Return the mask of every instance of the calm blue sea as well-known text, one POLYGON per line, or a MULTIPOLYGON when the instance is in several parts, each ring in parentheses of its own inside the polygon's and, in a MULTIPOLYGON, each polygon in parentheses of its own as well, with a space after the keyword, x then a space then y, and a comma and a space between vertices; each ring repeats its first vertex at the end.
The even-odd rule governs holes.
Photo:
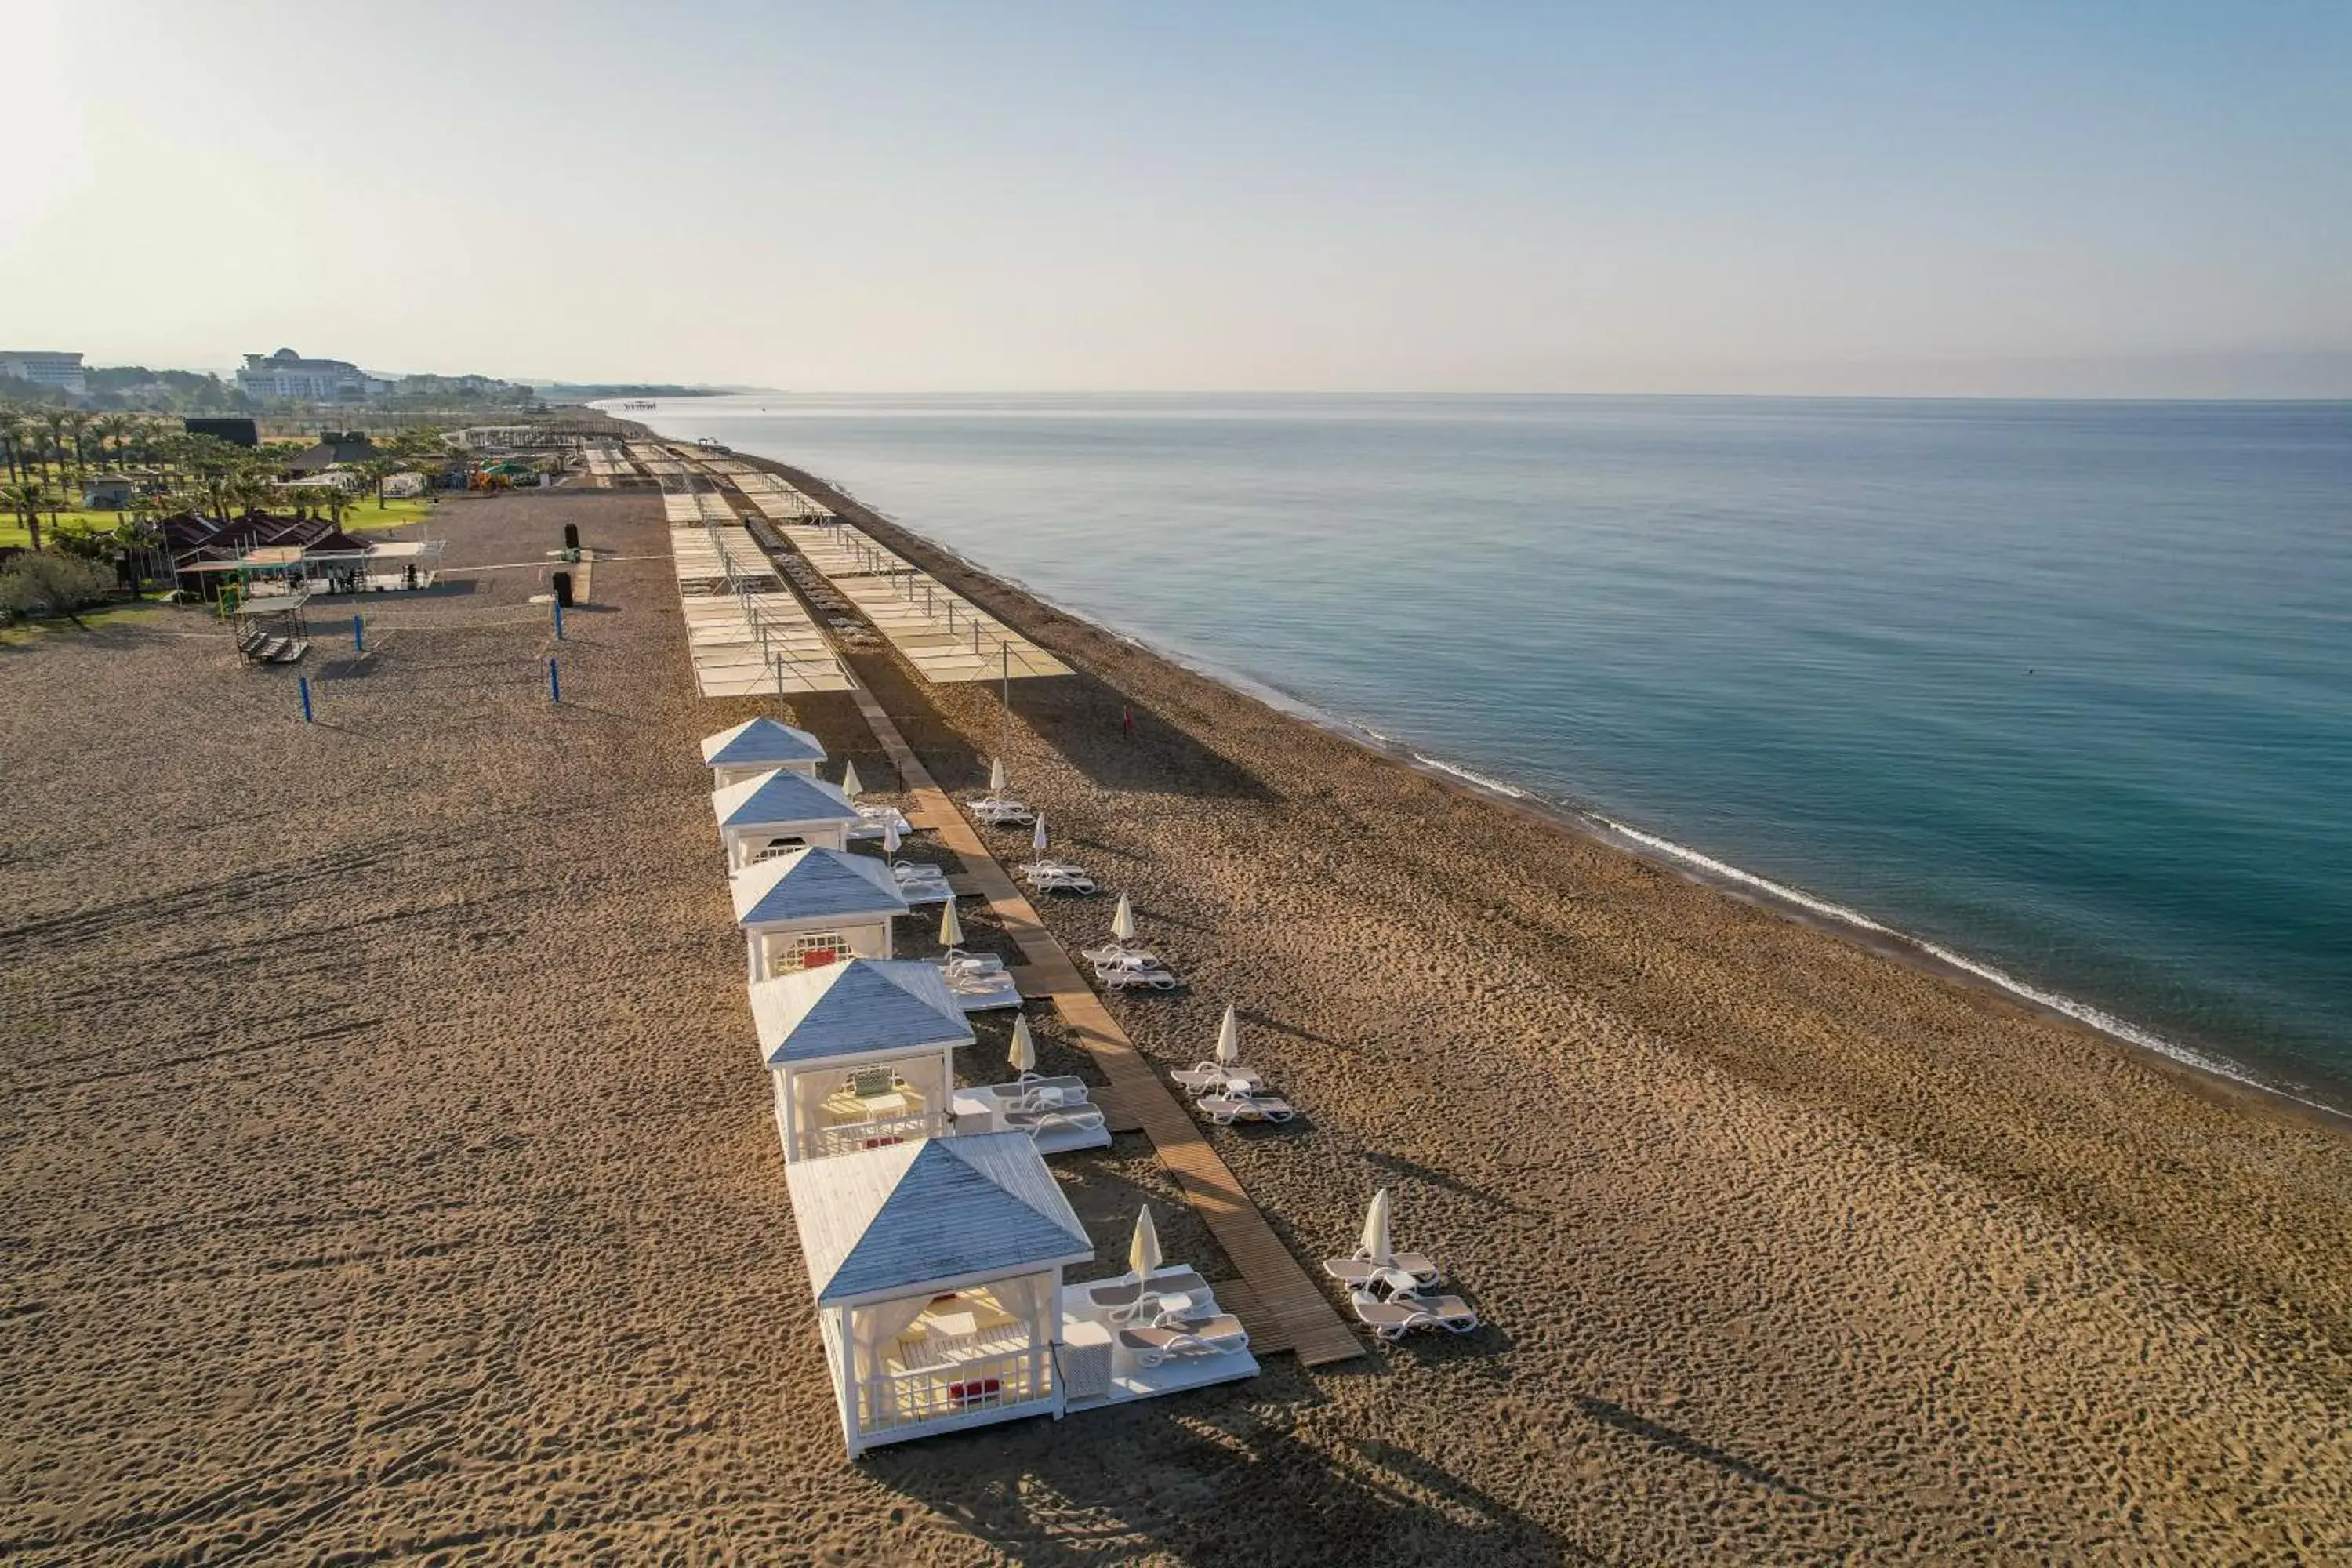
POLYGON ((1574 397, 1388 398, 1108 396, 741 397, 664 403, 652 424, 807 467, 909 526, 1081 613, 1477 773, 1594 813, 1896 929, 2273 1083, 2344 1103, 2352 1085, 2352 405, 2103 404, 1574 397))

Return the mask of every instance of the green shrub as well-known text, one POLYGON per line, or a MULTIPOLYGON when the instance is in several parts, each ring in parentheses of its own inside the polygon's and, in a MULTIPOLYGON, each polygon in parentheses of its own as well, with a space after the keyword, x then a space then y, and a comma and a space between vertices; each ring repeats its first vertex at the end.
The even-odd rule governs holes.
POLYGON ((0 568, 0 613, 15 617, 59 614, 80 625, 76 609, 105 600, 115 591, 115 574, 104 563, 52 551, 21 552, 0 568))

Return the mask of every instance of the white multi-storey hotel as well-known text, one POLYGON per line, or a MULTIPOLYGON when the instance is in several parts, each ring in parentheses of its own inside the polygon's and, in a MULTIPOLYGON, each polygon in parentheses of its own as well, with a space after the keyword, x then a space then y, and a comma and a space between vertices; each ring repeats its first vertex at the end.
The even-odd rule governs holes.
POLYGON ((326 403, 364 402, 390 392, 391 382, 369 375, 349 362, 306 358, 285 347, 268 355, 247 354, 244 367, 236 373, 237 386, 249 397, 261 400, 289 400, 326 403))
POLYGON ((16 379, 37 386, 58 388, 78 395, 87 391, 81 352, 18 351, 0 351, 0 378, 16 379))

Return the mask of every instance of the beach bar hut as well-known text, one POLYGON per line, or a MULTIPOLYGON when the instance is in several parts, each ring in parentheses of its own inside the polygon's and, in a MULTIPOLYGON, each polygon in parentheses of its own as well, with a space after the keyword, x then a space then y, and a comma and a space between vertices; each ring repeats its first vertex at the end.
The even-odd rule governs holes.
POLYGON ((921 961, 856 960, 787 973, 751 984, 750 997, 761 1058, 774 1081, 775 1112, 787 1162, 824 1157, 948 1133, 953 1130, 954 1050, 974 1041, 964 1014, 936 967, 921 961))
POLYGON ((912 1142, 787 1165, 787 1180, 848 1451, 1033 1415, 1061 1415, 1064 1401, 1053 1355, 1061 1322, 1061 1275, 1066 1266, 1092 1260, 1094 1247, 1027 1134, 1013 1132, 912 1142))
POLYGON ((822 745, 812 733, 762 716, 703 739, 701 745, 706 763, 713 771, 714 787, 723 787, 775 769, 814 777, 826 754, 822 745))
POLYGON ((756 983, 778 973, 857 958, 890 958, 892 952, 892 919, 909 910, 887 865, 877 858, 812 847, 759 861, 732 876, 730 890, 738 922, 747 940, 750 980, 756 983))
POLYGON ((837 786, 822 780, 774 768, 715 790, 710 797, 731 872, 793 849, 811 846, 846 849, 848 829, 864 822, 861 813, 837 786))

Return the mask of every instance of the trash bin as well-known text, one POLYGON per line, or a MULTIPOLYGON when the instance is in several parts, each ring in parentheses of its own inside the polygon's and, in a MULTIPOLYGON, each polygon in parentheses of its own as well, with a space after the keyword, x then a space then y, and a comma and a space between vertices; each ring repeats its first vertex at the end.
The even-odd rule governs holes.
POLYGON ((573 599, 572 576, 569 573, 558 572, 552 575, 552 585, 557 606, 567 608, 573 606, 573 599))
POLYGON ((580 549, 579 530, 577 524, 566 524, 563 528, 563 546, 567 552, 575 552, 580 549))

